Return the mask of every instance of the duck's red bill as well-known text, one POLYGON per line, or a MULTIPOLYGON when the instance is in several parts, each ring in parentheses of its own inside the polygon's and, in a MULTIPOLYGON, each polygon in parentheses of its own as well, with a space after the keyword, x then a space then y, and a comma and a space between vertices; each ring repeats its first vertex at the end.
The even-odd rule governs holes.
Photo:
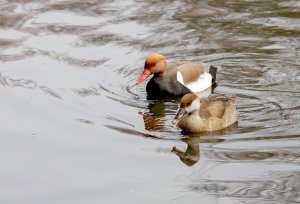
POLYGON ((141 75, 137 81, 136 80, 136 84, 140 84, 142 82, 149 76, 152 74, 149 69, 144 69, 143 73, 141 75))

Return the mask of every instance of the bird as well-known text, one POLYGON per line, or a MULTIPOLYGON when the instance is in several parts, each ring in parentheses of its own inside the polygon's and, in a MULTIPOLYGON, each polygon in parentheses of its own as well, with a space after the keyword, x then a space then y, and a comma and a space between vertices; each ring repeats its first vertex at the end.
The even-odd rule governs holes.
POLYGON ((180 101, 180 106, 174 119, 172 123, 177 126, 184 131, 189 132, 215 131, 223 129, 233 124, 237 121, 238 113, 236 108, 236 104, 237 98, 235 94, 228 94, 224 96, 200 98, 196 95, 192 93, 190 93, 183 96, 180 101))
POLYGON ((144 69, 142 73, 136 82, 136 85, 140 84, 148 77, 153 74, 153 76, 147 84, 146 89, 147 94, 148 98, 158 98, 174 96, 182 97, 184 95, 188 93, 198 93, 203 91, 211 87, 216 80, 217 69, 218 67, 214 66, 204 63, 199 63, 186 61, 182 61, 172 64, 166 64, 166 57, 161 54, 155 53, 148 56, 145 61, 144 69))

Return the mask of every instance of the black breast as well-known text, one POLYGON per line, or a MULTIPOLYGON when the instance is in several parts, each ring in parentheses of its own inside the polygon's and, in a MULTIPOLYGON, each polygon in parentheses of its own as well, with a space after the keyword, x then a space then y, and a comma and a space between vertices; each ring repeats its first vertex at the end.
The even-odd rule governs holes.
POLYGON ((162 98, 175 96, 180 97, 188 93, 191 93, 191 91, 186 87, 180 83, 176 80, 172 80, 171 78, 167 77, 163 77, 153 76, 146 86, 146 89, 148 96, 149 99, 162 98))

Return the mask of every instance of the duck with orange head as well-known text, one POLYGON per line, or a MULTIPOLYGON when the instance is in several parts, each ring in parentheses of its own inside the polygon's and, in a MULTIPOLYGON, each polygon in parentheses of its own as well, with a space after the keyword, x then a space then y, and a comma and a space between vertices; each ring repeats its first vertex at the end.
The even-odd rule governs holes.
POLYGON ((146 89, 149 98, 157 98, 173 96, 182 96, 188 93, 198 93, 207 89, 212 86, 216 79, 217 67, 204 63, 189 62, 185 61, 172 64, 167 64, 166 57, 160 54, 151 54, 146 58, 143 72, 139 78, 136 82, 136 84, 140 84, 151 75, 154 75, 147 84, 146 89))

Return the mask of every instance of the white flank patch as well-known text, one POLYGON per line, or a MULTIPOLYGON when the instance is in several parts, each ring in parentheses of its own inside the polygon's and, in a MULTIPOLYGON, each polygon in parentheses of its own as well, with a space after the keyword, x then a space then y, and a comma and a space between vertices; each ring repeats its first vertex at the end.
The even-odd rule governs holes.
POLYGON ((193 92, 195 93, 203 91, 208 88, 212 85, 212 76, 208 73, 205 72, 204 74, 200 75, 199 79, 188 84, 183 84, 187 87, 193 92))
POLYGON ((198 98, 205 98, 209 96, 212 92, 212 88, 210 85, 210 87, 200 92, 194 93, 196 94, 198 98))
POLYGON ((178 71, 177 72, 177 81, 184 85, 185 85, 183 79, 182 73, 178 71))

